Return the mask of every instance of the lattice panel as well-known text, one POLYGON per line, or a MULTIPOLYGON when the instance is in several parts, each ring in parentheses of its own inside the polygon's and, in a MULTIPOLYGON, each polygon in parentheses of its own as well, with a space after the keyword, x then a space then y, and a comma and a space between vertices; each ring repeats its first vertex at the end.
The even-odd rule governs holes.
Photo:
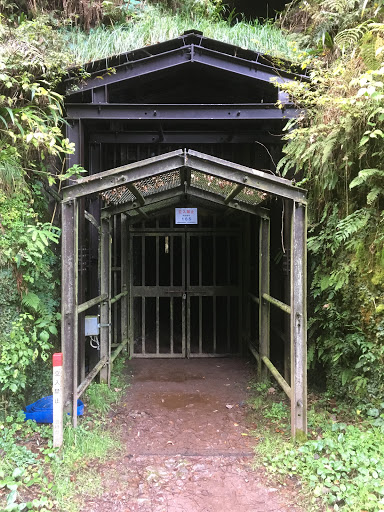
POLYGON ((179 171, 173 171, 158 176, 150 177, 144 179, 134 183, 135 187, 139 190, 144 197, 160 192, 174 188, 179 187, 181 183, 179 171))
POLYGON ((223 197, 226 197, 233 189, 236 185, 232 182, 207 174, 196 171, 192 171, 191 174, 191 185, 198 188, 214 193, 223 197))
POLYGON ((252 205, 256 205, 266 200, 268 196, 266 193, 249 187, 245 187, 234 199, 235 201, 239 201, 247 203, 252 205))
POLYGON ((136 199, 134 195, 130 192, 126 186, 123 185, 121 186, 101 193, 102 200, 106 200, 107 204, 116 205, 123 204, 129 202, 135 201, 136 199))

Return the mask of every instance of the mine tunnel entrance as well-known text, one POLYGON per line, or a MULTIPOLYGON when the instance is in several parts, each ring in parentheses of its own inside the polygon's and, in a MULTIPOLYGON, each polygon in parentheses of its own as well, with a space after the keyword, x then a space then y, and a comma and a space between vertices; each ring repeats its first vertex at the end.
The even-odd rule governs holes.
POLYGON ((160 216, 155 220, 134 225, 130 230, 131 265, 131 311, 132 315, 131 330, 131 353, 133 357, 198 357, 236 354, 240 353, 242 301, 242 273, 241 260, 242 234, 238 221, 231 223, 204 209, 185 206, 184 211, 199 215, 201 223, 187 227, 175 225, 175 212, 160 216))

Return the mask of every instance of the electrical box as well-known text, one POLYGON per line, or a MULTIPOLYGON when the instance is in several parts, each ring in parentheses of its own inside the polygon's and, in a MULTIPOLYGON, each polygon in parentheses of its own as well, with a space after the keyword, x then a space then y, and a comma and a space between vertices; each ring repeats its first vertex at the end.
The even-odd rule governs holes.
POLYGON ((99 335, 99 323, 98 316, 85 316, 85 336, 95 336, 99 335))

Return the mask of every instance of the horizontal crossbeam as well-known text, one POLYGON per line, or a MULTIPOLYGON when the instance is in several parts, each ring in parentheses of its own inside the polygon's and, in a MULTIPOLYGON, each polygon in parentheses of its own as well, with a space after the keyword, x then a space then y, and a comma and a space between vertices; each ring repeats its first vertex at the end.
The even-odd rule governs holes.
POLYGON ((201 120, 279 120, 295 118, 301 113, 293 104, 286 104, 283 109, 276 108, 275 103, 233 104, 128 104, 106 104, 70 104, 66 105, 67 120, 85 120, 89 119, 112 120, 201 120))

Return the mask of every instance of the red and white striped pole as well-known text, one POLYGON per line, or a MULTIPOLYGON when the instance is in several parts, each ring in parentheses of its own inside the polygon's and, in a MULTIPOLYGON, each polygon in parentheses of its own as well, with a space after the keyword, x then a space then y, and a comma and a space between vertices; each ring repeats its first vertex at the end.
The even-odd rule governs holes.
POLYGON ((52 358, 53 364, 53 389, 52 387, 53 395, 53 447, 61 447, 63 443, 63 353, 55 353, 52 358))

